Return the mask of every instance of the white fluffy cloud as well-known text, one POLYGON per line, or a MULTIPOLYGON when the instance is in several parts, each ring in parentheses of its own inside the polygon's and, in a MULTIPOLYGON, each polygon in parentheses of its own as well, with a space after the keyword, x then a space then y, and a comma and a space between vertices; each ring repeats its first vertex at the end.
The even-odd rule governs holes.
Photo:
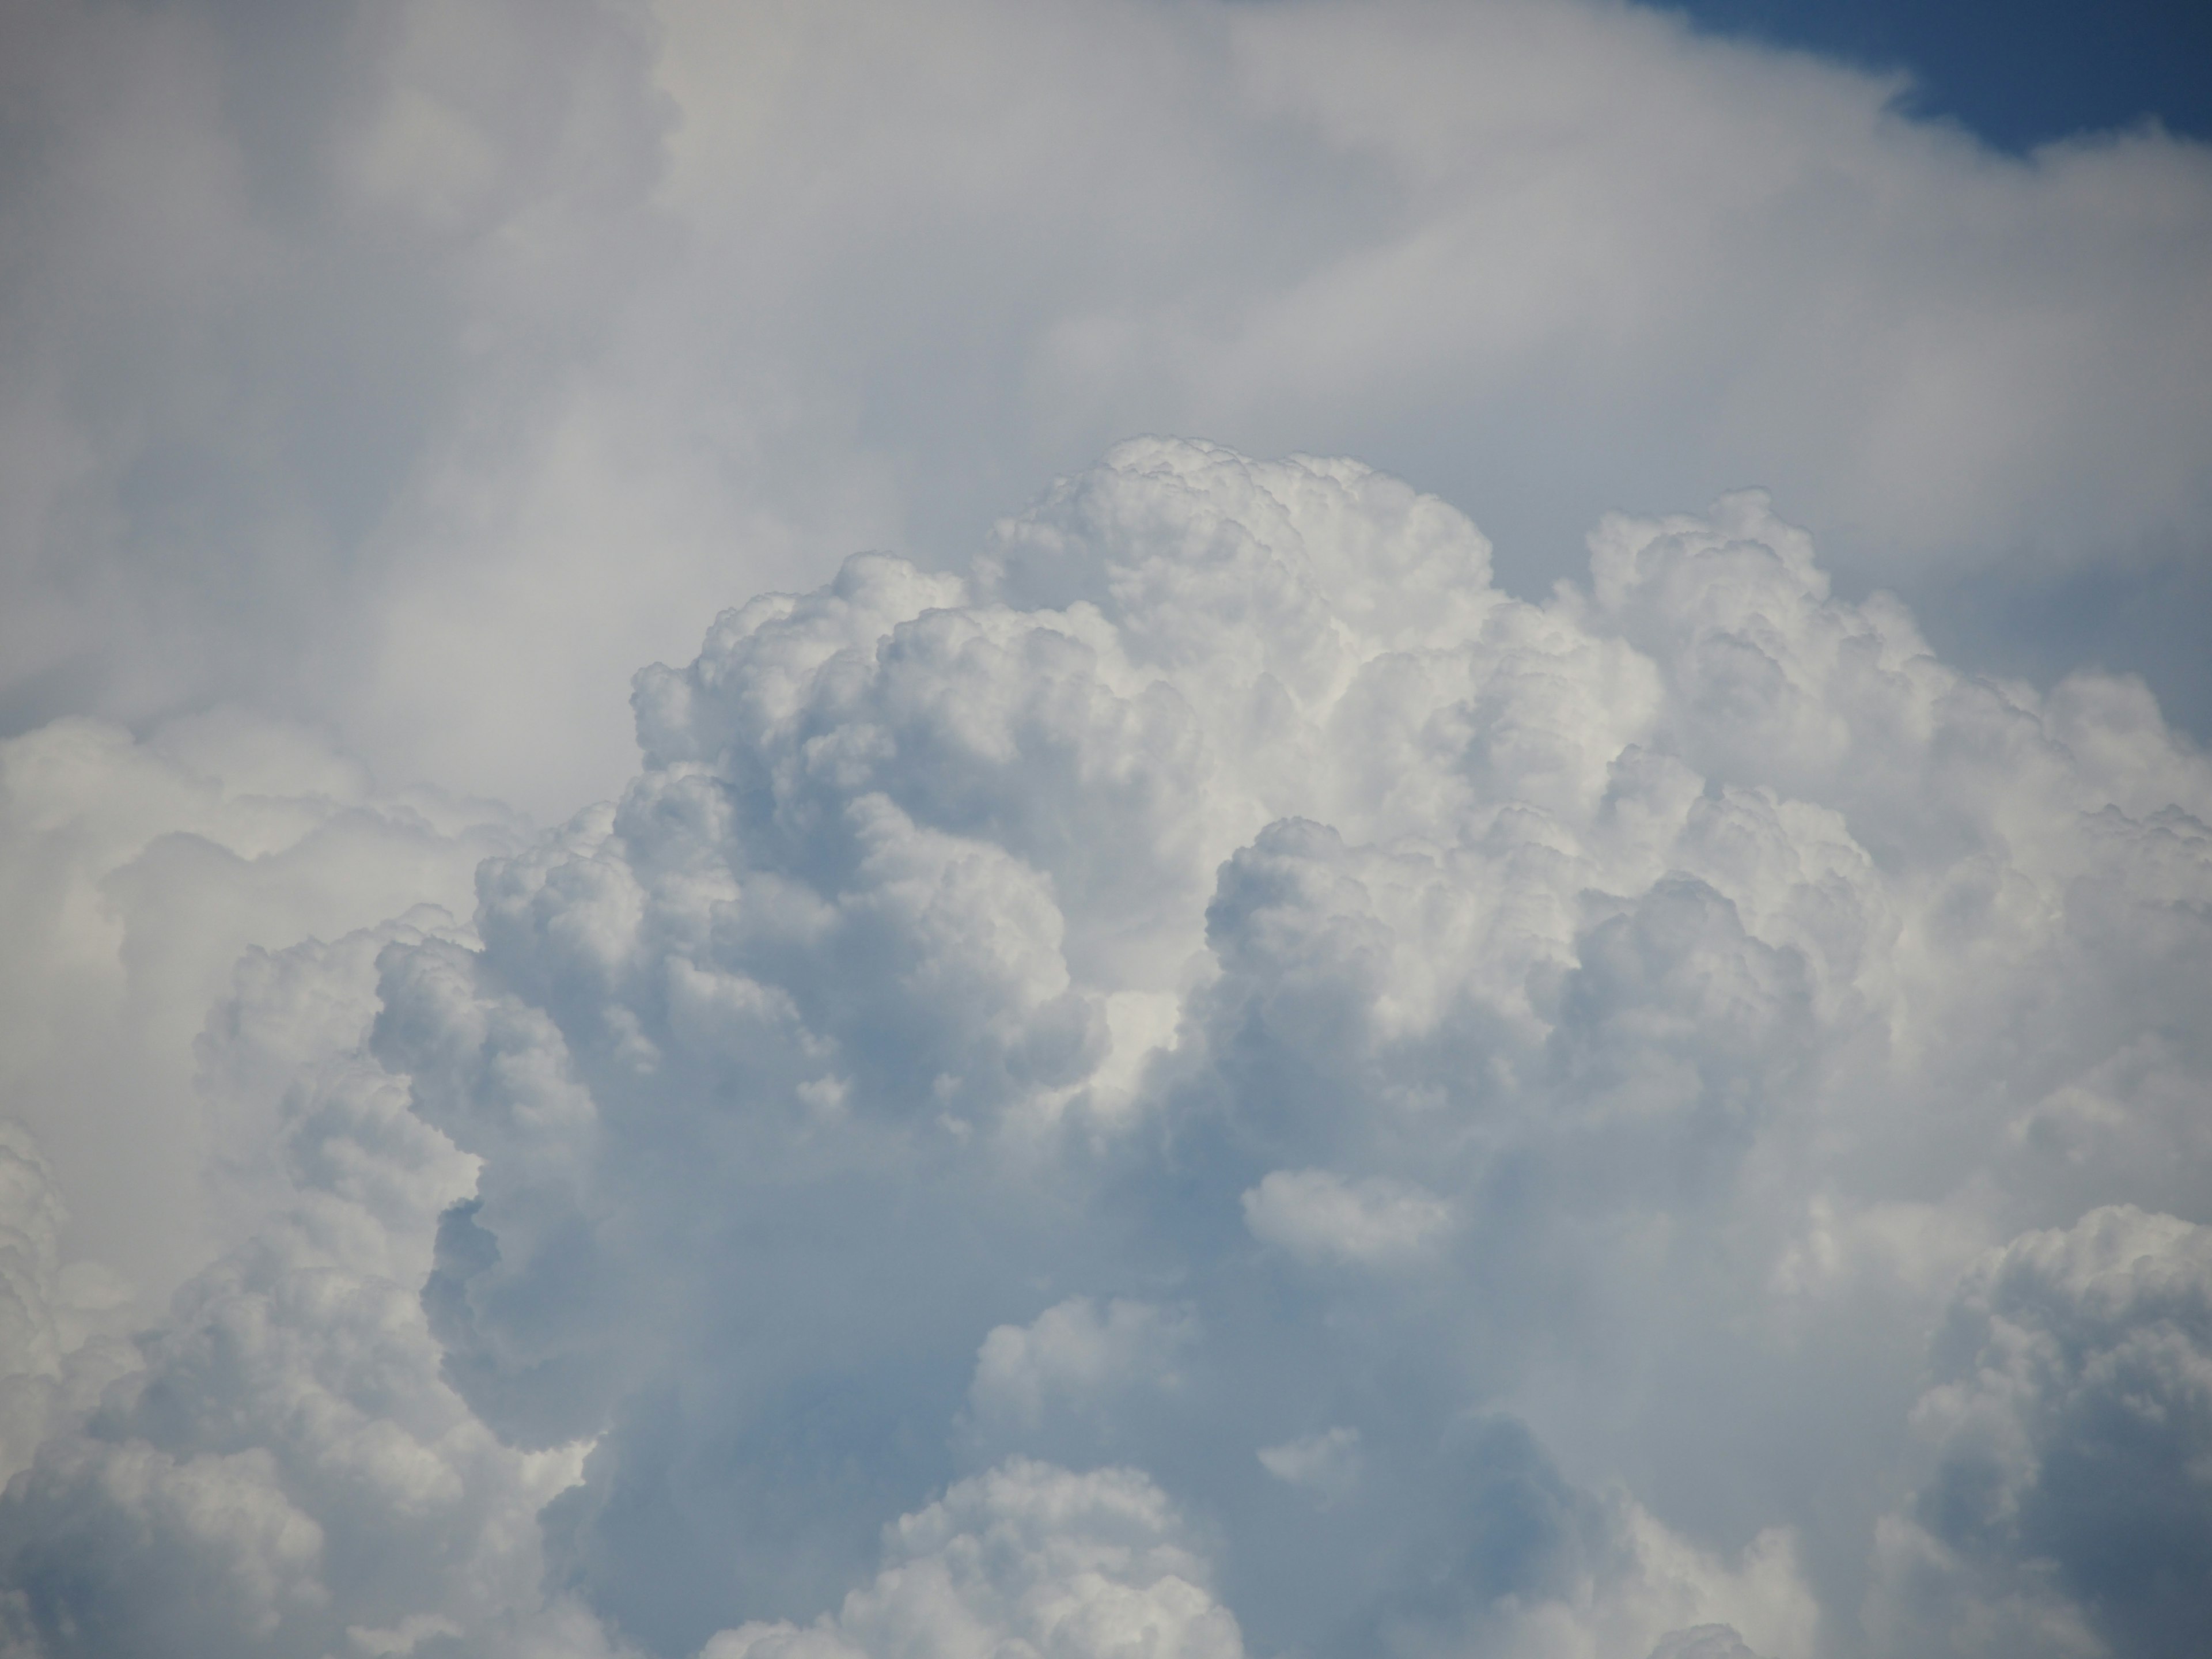
POLYGON ((1087 1297, 1074 1297, 1045 1310, 1026 1327, 1000 1326, 984 1338, 969 1398, 983 1431, 1035 1434, 1049 1411, 1111 1408, 1118 1396, 1133 1389, 1173 1390, 1181 1385, 1180 1362, 1201 1336, 1194 1321, 1180 1310, 1115 1298, 1102 1310, 1087 1297))
MULTIPOLYGON (((196 1049, 210 1009, 230 988, 242 953, 341 934, 416 908, 467 916, 476 864, 518 843, 526 823, 509 809, 426 790, 385 791, 315 732, 228 708, 166 723, 141 739, 111 722, 70 719, 0 744, 0 1101, 38 1139, 71 1212, 56 1240, 82 1279, 97 1261, 122 1274, 149 1310, 250 1223, 255 1207, 237 1184, 212 1208, 197 1176, 205 1165, 252 1164, 265 1152, 266 1116, 235 1078, 200 1079, 196 1049)), ((316 1011, 296 1012, 306 1030, 316 1011)))
POLYGON ((76 1409, 49 1409, 46 1434, 0 1498, 0 1643, 13 1654, 379 1655, 445 1650, 538 1656, 606 1654, 596 1621, 543 1595, 537 1511, 575 1477, 584 1447, 526 1453, 503 1447, 444 1381, 419 1298, 438 1212, 469 1189, 471 1162, 410 1114, 404 1091, 357 1052, 374 1002, 375 953, 390 939, 422 937, 400 923, 324 944, 312 940, 254 962, 210 1027, 222 1069, 246 1094, 257 1079, 272 1084, 268 1152, 288 1190, 250 1236, 184 1286, 161 1324, 124 1345, 94 1340, 60 1354, 54 1369, 76 1409))
POLYGON ((1424 1253, 1450 1225, 1449 1210, 1441 1200, 1410 1183, 1370 1176, 1354 1184, 1328 1170, 1279 1170, 1271 1173, 1241 1199, 1247 1225, 1257 1239, 1279 1245, 1304 1261, 1334 1260, 1379 1266, 1424 1253))
POLYGON ((1840 1656, 1892 1650, 2166 1653, 2200 1611, 2203 1195, 2212 1189, 2212 772, 2167 721, 2206 731, 2212 161, 2152 130, 2003 156, 1895 111, 1893 84, 1607 3, 711 4, 679 0, 131 8, 21 0, 0 21, 0 1651, 386 1656, 969 1651, 1840 1656), (1205 431, 1254 453, 1341 449, 1480 509, 1497 550, 1444 502, 1363 465, 1144 440, 985 533, 1034 484, 1136 432, 1205 431))
POLYGON ((128 1353, 115 1338, 116 1313, 128 1303, 128 1288, 94 1263, 79 1261, 64 1264, 61 1238, 66 1211, 56 1182, 37 1143, 19 1124, 0 1120, 0 1469, 9 1478, 29 1464, 53 1416, 82 1406, 112 1370, 129 1365, 128 1353))
POLYGON ((869 1659, 891 1653, 934 1659, 1011 1651, 1050 1659, 1244 1659, 1237 1623, 1206 1592, 1205 1562, 1177 1541, 1178 1518, 1158 1489, 1139 1473, 1108 1468, 1081 1475, 1018 1460, 953 1486, 942 1500, 899 1521, 887 1531, 887 1563, 872 1584, 848 1596, 838 1613, 802 1631, 787 1623, 748 1625, 710 1640, 700 1659, 869 1659))
POLYGON ((1535 605, 1491 585, 1489 545, 1456 511, 1364 466, 1147 439, 1056 486, 958 573, 863 555, 813 592, 758 597, 716 621, 696 660, 636 677, 642 769, 619 799, 483 866, 471 929, 428 915, 250 957, 200 1045, 201 1076, 262 1151, 224 1176, 257 1206, 155 1328, 119 1348, 66 1310, 52 1193, 27 1143, 11 1152, 9 1287, 41 1443, 0 1503, 7 1631, 25 1652, 893 1654, 1872 1655, 1949 1642, 1986 1652, 2164 1654, 2189 1622, 2202 1546, 2212 770, 2132 682, 2083 674, 2043 695, 1940 662, 1894 599, 1838 598, 1804 534, 1744 494, 1695 517, 1601 523, 1587 579, 1535 605))

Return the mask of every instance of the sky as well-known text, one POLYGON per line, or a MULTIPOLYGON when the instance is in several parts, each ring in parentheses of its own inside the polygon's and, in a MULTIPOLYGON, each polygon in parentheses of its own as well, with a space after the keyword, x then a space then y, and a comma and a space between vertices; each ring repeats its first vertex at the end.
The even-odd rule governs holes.
POLYGON ((4 2, 0 70, 0 1654, 686 1659, 1874 1659, 1883 1655, 2183 1656, 2212 1619, 2212 158, 2202 18, 2176 8, 1271 0, 4 2))
POLYGON ((2201 8, 2167 0, 2124 0, 2101 6, 2058 0, 2005 4, 1994 0, 1948 0, 1938 6, 1870 0, 1841 5, 1812 0, 1692 0, 1674 8, 1705 29, 1802 48, 1875 67, 1904 70, 1914 80, 1906 106, 1919 113, 1958 120, 1993 145, 2017 153, 2081 132, 2156 122, 2172 132, 2202 139, 2212 134, 2212 85, 2203 67, 2212 50, 2212 21, 2201 8))

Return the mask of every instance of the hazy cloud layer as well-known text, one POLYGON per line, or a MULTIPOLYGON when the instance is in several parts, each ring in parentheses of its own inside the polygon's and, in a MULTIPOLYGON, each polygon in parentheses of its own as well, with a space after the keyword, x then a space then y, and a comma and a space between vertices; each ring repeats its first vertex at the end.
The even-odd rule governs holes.
POLYGON ((1896 85, 1812 59, 1698 37, 1661 12, 1567 0, 1450 4, 703 3, 88 4, 13 0, 3 16, 7 271, 0 293, 0 719, 15 732, 67 713, 140 720, 230 700, 327 723, 392 785, 425 780, 558 817, 620 784, 629 758, 619 689, 637 661, 680 654, 698 616, 762 586, 811 586, 846 549, 895 546, 955 566, 1006 505, 1133 432, 1204 432, 1256 453, 1350 452, 1482 511, 1522 595, 1578 570, 1580 533, 1607 507, 1667 508, 1752 483, 1778 490, 1851 581, 1899 584, 1983 659, 2052 679, 2084 658, 2150 672, 2200 733, 2212 701, 2191 618, 2206 608, 2212 418, 2212 165, 2203 147, 2147 132, 2072 141, 2018 160, 1892 111, 1896 85))
POLYGON ((619 799, 481 868, 471 929, 425 914, 247 957, 199 1046, 202 1088, 252 1132, 230 1245, 150 1331, 118 1344, 70 1297, 52 1188, 28 1142, 8 1142, 7 1317, 33 1357, 3 1398, 37 1452, 0 1499, 1 1629, 23 1654, 642 1653, 783 1659, 966 1654, 1720 1656, 2179 1654, 2200 1622, 2212 1513, 2205 1193, 2212 1190, 2212 771, 2134 682, 2082 674, 2042 695, 1939 661, 1895 600, 1838 599, 1808 537, 1746 494, 1698 516, 1601 522, 1584 580, 1534 605, 1491 584, 1489 545, 1455 509, 1362 465, 1146 440, 1059 483, 957 573, 863 555, 811 592, 760 596, 716 620, 696 659, 636 676, 641 769, 619 799))

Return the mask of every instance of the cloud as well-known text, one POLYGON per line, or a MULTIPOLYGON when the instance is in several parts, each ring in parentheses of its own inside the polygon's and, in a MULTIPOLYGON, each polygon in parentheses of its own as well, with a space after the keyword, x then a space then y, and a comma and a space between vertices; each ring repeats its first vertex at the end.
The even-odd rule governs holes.
MULTIPOLYGON (((46 1407, 42 1443, 0 1503, 10 1635, 29 1651, 340 1652, 951 1653, 1016 1640, 1048 1651, 1593 1654, 1878 1652, 1986 1627, 2153 1653, 2182 1614, 2115 1611, 2133 1592, 2069 1522, 2061 1449, 2142 1450, 2114 1427, 2140 1395, 2186 1440, 2203 1082, 2212 770, 2130 684, 2084 674, 2045 695, 1944 665, 1893 598, 1839 598, 1805 535, 1750 494, 1693 515, 1601 523, 1588 579, 1533 605, 1490 584, 1488 544, 1458 512, 1364 465, 1150 438, 1053 487, 960 573, 865 554, 811 592, 759 596, 715 620, 695 659, 635 678, 641 769, 621 797, 482 866, 471 927, 428 912, 249 955, 201 1042, 199 1072, 252 1155, 221 1171, 241 1206, 227 1246, 92 1390, 46 1407), (190 1619, 161 1626, 162 1599, 191 1583, 190 1619), (2012 1495, 1962 1520, 1948 1492, 2012 1495)), ((2187 1475, 2156 1512, 2114 1498, 2124 1519, 2188 1548, 2187 1475)), ((22 1280, 52 1302, 62 1249, 33 1243, 22 1280)), ((49 1187, 24 1179, 22 1237, 52 1234, 49 1187)))
POLYGON ((228 700, 325 722, 389 780, 499 796, 551 818, 621 785, 629 760, 619 688, 732 593, 820 580, 833 549, 899 546, 954 566, 1010 499, 1133 431, 1204 431, 1255 452, 1345 451, 1483 509, 1520 593, 1577 574, 1579 532, 1607 507, 1669 505, 1758 480, 1814 525, 1850 584, 1902 583, 1980 655, 2049 680, 2087 656, 2149 672, 2197 730, 2212 703, 2178 612, 2202 597, 2211 173, 2203 147, 2148 131, 2076 139, 2014 158, 1898 112, 1893 79, 1700 35, 1662 11, 1587 3, 1121 7, 953 0, 921 16, 865 0, 806 9, 690 3, 325 6, 274 25, 234 0, 106 13, 28 0, 9 12, 10 210, 22 271, 5 302, 6 730, 79 713, 138 722, 228 700))
POLYGON ((707 1644, 701 1659, 861 1659, 891 1653, 945 1656, 1006 1649, 1072 1659, 1139 1654, 1163 1659, 1241 1659, 1245 1650, 1235 1620, 1207 1594, 1206 1563, 1180 1541, 1180 1519, 1156 1487, 1139 1473, 1108 1468, 1083 1475, 1018 1460, 953 1486, 942 1500, 896 1522, 886 1533, 887 1563, 871 1587, 854 1591, 836 1613, 806 1629, 755 1623, 718 1636, 707 1644))
POLYGON ((1193 1322, 1185 1312, 1115 1298, 1102 1311, 1090 1298, 1074 1297, 1047 1310, 1027 1327, 998 1326, 984 1339, 968 1397, 980 1423, 1036 1432, 1049 1409, 1107 1407, 1123 1390, 1147 1388, 1172 1390, 1179 1386, 1178 1358, 1200 1339, 1193 1322))
POLYGON ((1911 1507, 1888 1523, 1886 1590, 1907 1618, 1931 1601, 1970 1650, 2185 1653, 2204 1626, 2208 1555, 2212 1555, 2212 1231, 2125 1205, 2094 1210, 2072 1227, 2027 1233, 1989 1256, 1964 1280, 1936 1348, 1938 1380, 1914 1407, 1914 1424, 1932 1453, 1932 1468, 1911 1507))
POLYGON ((0 1636, 11 1653, 235 1655, 408 1652, 439 1637, 465 1638, 465 1651, 507 1654, 606 1653, 595 1624, 543 1595, 536 1511, 575 1477, 582 1447, 526 1454, 504 1448, 444 1382, 419 1295, 438 1213, 470 1186, 470 1164, 410 1112, 404 1093, 357 1052, 374 995, 376 951, 395 937, 422 938, 398 922, 327 945, 311 940, 258 960, 212 1025, 225 1070, 235 1079, 280 1072, 286 1080, 270 1125, 270 1159, 285 1176, 283 1194, 246 1239, 191 1278, 160 1324, 123 1344, 86 1342, 60 1362, 72 1409, 54 1410, 35 1455, 0 1495, 0 1636), (562 1647, 563 1626, 586 1639, 562 1647))
POLYGON ((1358 1480, 1360 1470, 1359 1435, 1356 1429, 1339 1426, 1279 1445, 1261 1448, 1256 1455, 1268 1473, 1288 1484, 1312 1491, 1324 1501, 1344 1495, 1358 1480))
MULTIPOLYGON (((283 1091, 291 1079, 203 1078, 196 1046, 210 1009, 231 988, 241 954, 343 933, 417 908, 467 915, 477 862, 518 844, 526 823, 507 808, 423 789, 385 791, 314 730, 227 708, 167 723, 142 738, 105 720, 61 720, 0 744, 0 915, 8 943, 0 951, 0 1085, 10 1113, 35 1135, 73 1213, 56 1246, 92 1273, 96 1261, 123 1275, 148 1313, 225 1243, 250 1231, 259 1209, 237 1185, 212 1205, 200 1176, 218 1165, 242 1169, 264 1158, 268 1105, 256 1089, 283 1091)), ((313 1030, 314 1008, 291 1011, 302 1035, 313 1030)))
POLYGON ((29 1464, 52 1418, 83 1407, 125 1358, 116 1316, 129 1302, 129 1288, 94 1262, 64 1261, 61 1243, 66 1210, 47 1162, 33 1138, 17 1123, 0 1121, 0 1469, 9 1478, 29 1464))
POLYGON ((1687 1629, 1668 1635, 1653 1652, 1650 1659, 1743 1659, 1751 1652, 1730 1626, 1707 1625, 1687 1629))
POLYGON ((1374 1176, 1352 1185, 1328 1170, 1273 1171, 1240 1200, 1247 1224, 1255 1237, 1310 1263, 1334 1260, 1381 1266, 1422 1254, 1451 1224, 1448 1209, 1438 1199, 1410 1184, 1374 1176))
MULTIPOLYGON (((1471 1643, 1535 1653, 1862 1653, 1946 1640, 2156 1652, 2178 1614, 2050 1518, 2069 1445, 2105 1446, 2095 1378, 2197 1340, 2182 1314, 2091 1316, 2067 1268, 1972 1266, 2120 1206, 2207 1224, 2210 869, 2205 655, 2208 152, 2148 129, 2003 156, 1899 112, 1896 83, 1613 4, 618 4, 90 8, 23 0, 0 19, 9 280, 0 306, 0 1644, 50 1652, 685 1654, 735 1628, 874 1650, 935 1583, 969 1629, 1041 1642, 1038 1607, 1140 1606, 1165 1582, 1085 1553, 1141 1534, 1258 1652, 1471 1643), (1069 1499, 1067 1550, 1009 1493, 1117 1468, 1152 1534, 1069 1499), (1006 1540, 1023 1565, 962 1578, 957 1539, 1006 1540), (1960 1520, 1977 1480, 2019 1510, 1960 1520)), ((2143 1385, 2185 1419, 2183 1364, 2143 1385)))

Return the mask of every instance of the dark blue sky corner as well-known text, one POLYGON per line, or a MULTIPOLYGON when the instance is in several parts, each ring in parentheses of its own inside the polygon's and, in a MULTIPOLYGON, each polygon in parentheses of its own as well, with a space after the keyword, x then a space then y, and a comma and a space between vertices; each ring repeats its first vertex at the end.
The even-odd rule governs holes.
POLYGON ((1997 149, 2017 155, 2072 136, 2157 124, 2173 134, 2212 141, 2212 6, 2166 0, 2118 0, 2098 5, 2081 0, 1944 0, 1933 5, 1903 0, 1680 0, 1660 8, 1685 16, 1701 32, 1814 51, 1881 70, 1904 70, 1912 77, 1900 106, 1908 113, 1956 120, 1997 149))

